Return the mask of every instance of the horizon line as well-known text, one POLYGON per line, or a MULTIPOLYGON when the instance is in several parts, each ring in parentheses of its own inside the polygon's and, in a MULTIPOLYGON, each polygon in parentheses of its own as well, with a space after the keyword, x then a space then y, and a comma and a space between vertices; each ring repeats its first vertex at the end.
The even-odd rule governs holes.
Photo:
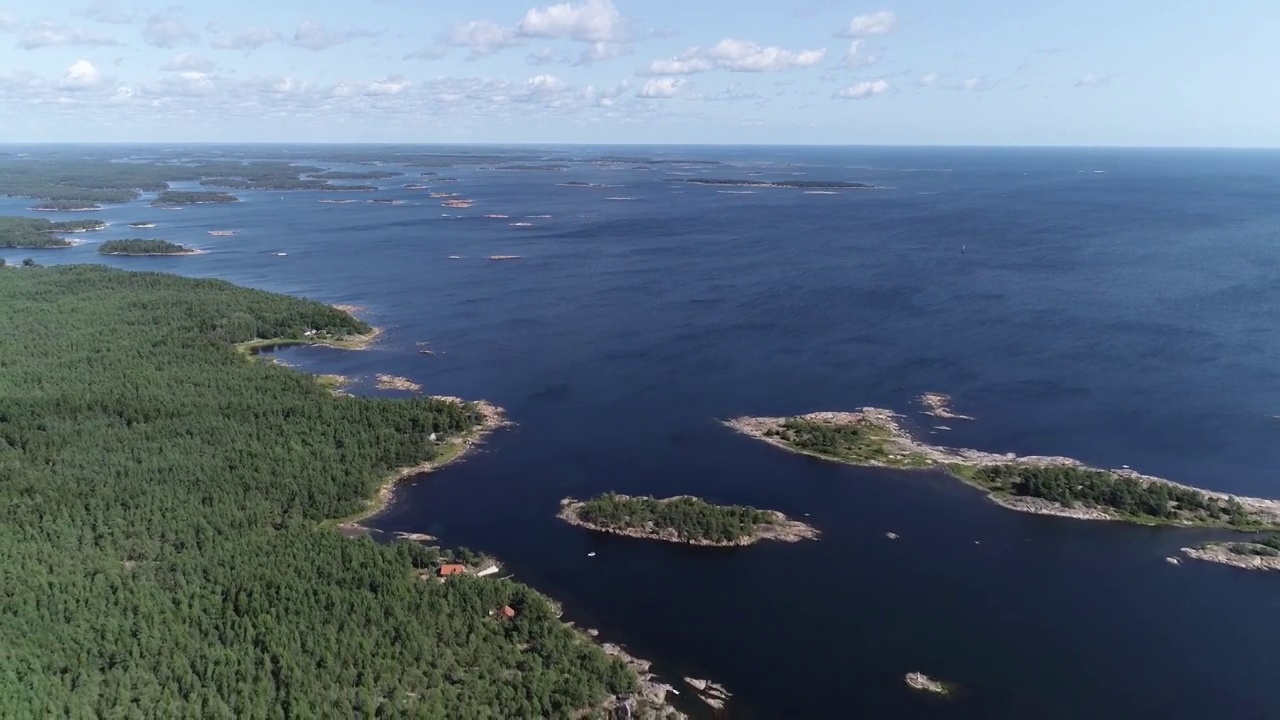
POLYGON ((399 146, 424 147, 707 147, 744 148, 863 148, 886 149, 1030 149, 1053 150, 1189 150, 1278 151, 1280 146, 1214 145, 1086 145, 1016 144, 997 145, 987 144, 874 144, 776 143, 698 143, 692 142, 674 143, 598 142, 593 143, 571 142, 443 141, 438 142, 418 141, 214 141, 206 140, 173 141, 10 141, 0 142, 0 147, 38 147, 71 146, 106 147, 119 146, 164 146, 187 145, 214 146, 269 146, 292 147, 347 146, 378 147, 399 146))

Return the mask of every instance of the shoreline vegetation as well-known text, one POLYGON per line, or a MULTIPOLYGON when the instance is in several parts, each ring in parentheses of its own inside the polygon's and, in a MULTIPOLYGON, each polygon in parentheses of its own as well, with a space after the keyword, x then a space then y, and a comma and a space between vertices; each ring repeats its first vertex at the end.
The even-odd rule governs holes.
POLYGON ((1248 541, 1214 542, 1206 543, 1196 547, 1182 548, 1182 552, 1193 559, 1227 565, 1247 570, 1266 571, 1280 571, 1280 534, 1248 541))
POLYGON ((940 470, 986 493, 990 501, 1010 510, 1086 520, 1102 520, 1186 527, 1219 527, 1248 532, 1280 529, 1280 501, 1239 496, 1197 488, 1124 469, 1106 471, 1067 457, 1020 456, 937 446, 915 439, 899 422, 900 416, 889 410, 867 407, 854 412, 819 412, 790 417, 742 417, 723 421, 728 428, 786 450, 852 465, 908 470, 940 470))
POLYGON ((714 505, 693 496, 678 496, 662 499, 608 493, 585 501, 569 498, 562 499, 557 517, 572 525, 597 531, 637 538, 708 547, 734 547, 750 545, 763 540, 790 542, 819 538, 820 533, 809 525, 789 518, 783 513, 746 506, 730 506, 714 505))
POLYGON ((162 240, 142 239, 109 240, 100 244, 97 249, 98 253, 104 255, 129 256, 147 256, 190 255, 201 254, 200 250, 162 240))
POLYGON ((342 716, 517 717, 598 717, 619 706, 679 718, 678 712, 641 705, 638 674, 562 622, 552 600, 511 579, 464 574, 429 583, 421 578, 451 575, 442 564, 470 555, 408 541, 385 544, 344 538, 332 517, 365 517, 390 498, 396 478, 458 459, 480 434, 506 421, 495 407, 448 398, 335 397, 320 379, 295 370, 248 360, 234 345, 264 337, 300 337, 316 327, 333 336, 366 334, 369 325, 326 304, 205 280, 160 273, 133 273, 95 265, 68 265, 0 275, 0 355, 10 361, 0 391, 10 398, 0 456, 12 481, 0 484, 0 500, 12 512, 0 531, 8 569, 7 647, 19 674, 0 675, 0 696, 16 715, 258 715, 286 700, 296 713, 342 716))

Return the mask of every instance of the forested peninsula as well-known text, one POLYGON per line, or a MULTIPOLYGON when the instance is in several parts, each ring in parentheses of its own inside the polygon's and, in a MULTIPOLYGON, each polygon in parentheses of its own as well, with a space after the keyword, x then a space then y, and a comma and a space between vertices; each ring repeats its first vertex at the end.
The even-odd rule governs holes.
POLYGON ((97 253, 105 255, 145 256, 164 255, 184 255, 195 254, 199 252, 183 245, 156 239, 125 239, 106 241, 98 246, 97 253))
POLYGON ((1106 470, 1090 467, 1072 458, 998 454, 930 445, 914 438, 899 424, 899 416, 885 409, 863 408, 855 412, 822 412, 792 417, 743 417, 726 421, 726 425, 742 433, 791 451, 848 464, 903 469, 940 469, 987 493, 993 502, 1012 510, 1092 520, 1113 520, 1158 525, 1221 527, 1244 531, 1280 529, 1280 501, 1237 496, 1196 488, 1126 470, 1106 470))
POLYGON ((107 223, 98 220, 54 222, 43 218, 37 218, 13 216, 2 216, 0 220, 0 248, 13 248, 36 249, 69 247, 74 244, 65 238, 57 237, 58 234, 77 233, 104 229, 107 223))
POLYGON ((789 519, 783 513, 746 506, 715 505, 691 496, 679 496, 662 499, 608 493, 585 501, 569 498, 563 499, 557 517, 573 525, 625 536, 695 545, 724 547, 750 545, 765 539, 791 542, 818 538, 819 532, 803 523, 789 519))
POLYGON ((4 567, 0 693, 6 713, 19 717, 302 717, 563 718, 588 716, 614 695, 634 690, 637 676, 558 620, 546 598, 517 582, 466 575, 434 580, 447 555, 405 541, 387 545, 343 538, 324 521, 361 512, 387 476, 436 456, 444 439, 464 437, 481 419, 475 406, 443 399, 334 396, 313 376, 250 359, 232 345, 246 338, 301 337, 320 329, 334 336, 369 333, 368 325, 329 305, 203 280, 86 265, 0 273, 0 397, 0 502, 7 511, 0 529, 0 567, 4 567))

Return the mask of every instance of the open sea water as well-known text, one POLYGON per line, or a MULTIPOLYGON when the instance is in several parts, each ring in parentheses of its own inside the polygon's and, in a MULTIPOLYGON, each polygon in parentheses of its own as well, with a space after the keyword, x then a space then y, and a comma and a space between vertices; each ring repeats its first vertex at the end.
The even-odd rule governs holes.
MULTIPOLYGON (((1069 456, 1240 494, 1280 497, 1280 151, 704 147, 444 149, 563 164, 564 170, 501 169, 502 161, 399 168, 394 149, 367 148, 368 157, 409 173, 371 193, 237 192, 244 202, 159 211, 142 201, 93 213, 46 214, 56 219, 94 217, 113 223, 72 250, 2 251, 7 261, 88 262, 201 276, 364 307, 364 318, 388 331, 367 353, 302 347, 278 355, 303 369, 356 375, 367 393, 377 372, 408 376, 433 393, 488 399, 506 408, 515 423, 463 462, 404 484, 393 507, 371 523, 382 530, 423 532, 499 556, 515 576, 563 602, 567 618, 652 661, 696 717, 711 717, 678 678, 711 678, 735 693, 725 718, 1280 718, 1280 577, 1195 562, 1165 563, 1183 547, 1224 533, 1084 522, 1010 512, 944 475, 854 468, 794 455, 734 434, 717 419, 875 406, 901 411, 917 434, 933 442, 992 451, 1069 456), (597 535, 554 519, 559 499, 607 492, 689 495, 782 510, 823 530, 821 542, 713 550, 597 535), (101 258, 93 249, 103 239, 142 236, 187 243, 209 253, 175 258, 101 258), (797 189, 714 187, 672 181, 694 178, 863 181, 878 188, 817 194, 797 189), (925 391, 947 392, 968 422, 922 416, 916 398, 925 391), (912 670, 958 685, 948 699, 916 695, 901 680, 912 670), (471 209, 445 209, 414 182, 476 200, 471 209)), ((30 200, 3 198, 0 214, 29 214, 30 200)), ((321 149, 288 148, 300 161, 321 149)))

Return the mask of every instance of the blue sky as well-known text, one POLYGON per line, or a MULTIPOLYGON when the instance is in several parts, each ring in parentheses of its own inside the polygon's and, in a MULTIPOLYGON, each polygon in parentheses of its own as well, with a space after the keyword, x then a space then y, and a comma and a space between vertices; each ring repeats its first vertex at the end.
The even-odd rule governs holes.
POLYGON ((1230 146, 1280 147, 1280 47, 1272 33, 1280 24, 1280 3, 1188 0, 1046 3, 1005 0, 861 2, 850 0, 607 0, 454 2, 411 0, 237 0, 181 5, 113 0, 0 0, 0 141, 501 142, 1230 146))

